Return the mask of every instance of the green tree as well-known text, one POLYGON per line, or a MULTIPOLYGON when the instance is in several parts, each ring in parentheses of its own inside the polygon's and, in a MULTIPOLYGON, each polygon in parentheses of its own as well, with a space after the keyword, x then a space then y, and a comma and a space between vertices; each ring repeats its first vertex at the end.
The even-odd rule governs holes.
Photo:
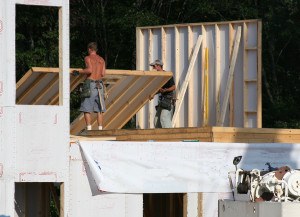
MULTIPOLYGON (((96 1, 86 0, 70 0, 70 62, 72 67, 84 67, 83 59, 86 54, 86 44, 91 41, 97 41, 99 45, 99 54, 105 58, 108 68, 135 69, 135 30, 137 26, 150 26, 167 24, 250 19, 262 19, 263 27, 262 71, 263 75, 263 127, 299 128, 300 122, 300 114, 298 110, 300 106, 299 81, 300 81, 298 60, 300 49, 299 41, 300 29, 299 0, 247 0, 243 1, 235 0, 137 0, 120 1, 116 0, 100 0, 96 1)), ((44 8, 33 6, 17 6, 17 28, 16 32, 17 48, 17 79, 32 66, 49 66, 54 67, 58 65, 58 25, 57 21, 58 13, 57 8, 44 8)), ((78 108, 79 101, 73 93, 71 108, 78 108)))
POLYGON ((17 81, 23 76, 26 71, 32 67, 36 66, 45 67, 58 67, 58 61, 58 8, 52 7, 28 6, 21 5, 17 5, 16 8, 16 72, 16 79, 17 81))

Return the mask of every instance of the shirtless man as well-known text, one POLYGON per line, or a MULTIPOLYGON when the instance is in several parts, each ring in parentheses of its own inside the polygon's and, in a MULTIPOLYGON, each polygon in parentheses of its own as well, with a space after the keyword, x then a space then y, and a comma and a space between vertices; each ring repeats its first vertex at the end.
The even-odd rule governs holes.
POLYGON ((84 113, 84 116, 86 124, 86 129, 91 131, 91 113, 93 112, 97 113, 98 130, 102 130, 103 122, 103 114, 106 110, 104 100, 104 87, 102 79, 105 75, 106 68, 105 67, 105 63, 104 59, 97 54, 97 42, 90 42, 87 47, 89 55, 85 57, 85 63, 86 67, 83 69, 72 73, 75 74, 86 74, 86 82, 90 85, 90 89, 91 93, 90 97, 84 98, 81 103, 80 111, 84 113))

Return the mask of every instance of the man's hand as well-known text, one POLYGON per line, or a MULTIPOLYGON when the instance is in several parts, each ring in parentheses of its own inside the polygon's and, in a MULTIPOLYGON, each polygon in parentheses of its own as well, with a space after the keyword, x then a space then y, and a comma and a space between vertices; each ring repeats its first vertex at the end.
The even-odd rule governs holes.
POLYGON ((164 93, 167 92, 167 89, 160 88, 159 92, 160 90, 160 93, 164 93))
POLYGON ((73 70, 72 73, 73 76, 79 76, 80 72, 77 70, 73 70))

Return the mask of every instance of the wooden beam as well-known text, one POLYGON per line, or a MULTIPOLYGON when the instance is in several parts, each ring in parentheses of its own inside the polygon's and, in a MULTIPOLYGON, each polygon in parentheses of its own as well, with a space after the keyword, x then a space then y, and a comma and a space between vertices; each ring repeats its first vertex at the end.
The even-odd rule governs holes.
POLYGON ((18 97, 16 101, 17 101, 17 104, 22 104, 26 97, 27 97, 32 94, 33 91, 35 91, 35 88, 39 85, 42 80, 42 79, 46 77, 46 74, 41 74, 37 76, 37 77, 26 92, 24 92, 18 97))
POLYGON ((203 193, 198 193, 198 217, 203 217, 203 193))
MULTIPOLYGON (((175 92, 176 98, 178 99, 179 80, 180 74, 179 72, 181 60, 180 62, 180 38, 179 29, 178 27, 174 27, 175 35, 175 75, 174 80, 176 87, 177 90, 175 92)), ((179 124, 179 121, 176 119, 172 119, 175 121, 175 125, 174 126, 179 124)))
POLYGON ((202 121, 202 128, 204 125, 204 114, 205 96, 204 94, 205 90, 205 81, 204 83, 205 78, 204 74, 205 62, 205 48, 207 45, 207 34, 205 25, 202 25, 201 28, 201 33, 203 38, 202 42, 201 55, 201 85, 200 83, 201 93, 200 97, 201 101, 200 105, 201 107, 199 117, 200 120, 198 121, 200 122, 202 121))
MULTIPOLYGON (((229 117, 229 126, 232 127, 235 125, 235 119, 234 115, 235 109, 234 92, 234 82, 232 82, 232 87, 231 85, 232 90, 230 96, 230 108, 231 108, 229 112, 230 112, 229 117)), ((230 24, 228 25, 229 31, 229 52, 230 60, 231 60, 234 43, 234 29, 232 24, 230 24)), ((218 115, 217 117, 219 117, 218 115)), ((220 113, 219 114, 220 116, 220 113)))
POLYGON ((248 103, 249 89, 248 91, 249 86, 247 82, 244 81, 248 80, 248 78, 249 72, 248 67, 248 52, 246 48, 248 47, 248 28, 247 23, 244 23, 243 26, 243 82, 243 114, 244 126, 245 128, 249 127, 249 116, 247 112, 248 110, 249 112, 249 101, 248 103))
POLYGON ((145 41, 143 39, 144 36, 142 30, 138 28, 136 28, 136 55, 140 57, 138 58, 136 58, 136 68, 137 70, 141 70, 143 67, 145 61, 144 56, 143 54, 142 56, 144 49, 144 44, 141 42, 145 41))
POLYGON ((179 93, 177 102, 176 103, 176 108, 173 117, 172 121, 172 125, 174 128, 176 121, 177 117, 179 113, 179 110, 183 101, 184 96, 190 79, 190 76, 194 66, 202 41, 202 35, 199 35, 199 36, 196 43, 191 60, 187 71, 185 79, 179 93))
MULTIPOLYGON (((147 123, 147 128, 153 128, 154 126, 153 120, 154 118, 154 100, 152 100, 148 102, 149 109, 148 115, 148 119, 146 125, 147 123)), ((152 29, 149 29, 148 31, 149 36, 148 41, 149 48, 148 53, 148 58, 150 62, 152 62, 156 59, 154 59, 153 50, 153 33, 152 29)), ((151 66, 149 66, 150 68, 151 68, 151 66)))
MULTIPOLYGON (((146 30, 143 30, 139 28, 137 28, 138 33, 137 34, 137 40, 136 47, 137 45, 136 51, 137 49, 137 55, 139 54, 138 58, 136 58, 136 66, 138 70, 143 69, 149 69, 149 59, 145 60, 145 56, 143 53, 143 51, 150 47, 149 46, 145 46, 144 42, 147 41, 143 38, 145 38, 146 30), (147 66, 146 64, 147 62, 147 66)), ((145 112, 145 108, 144 106, 136 115, 136 127, 139 128, 142 126, 144 126, 145 120, 144 116, 145 112)))
POLYGON ((85 80, 85 77, 84 76, 80 76, 74 77, 76 76, 71 76, 70 81, 70 92, 71 92, 80 84, 85 80))
POLYGON ((162 62, 166 64, 167 59, 166 58, 166 39, 167 41, 166 36, 166 32, 165 28, 162 27, 161 30, 161 53, 162 57, 161 55, 162 62))
POLYGON ((208 75, 209 65, 209 53, 208 48, 205 48, 205 58, 204 75, 204 104, 203 121, 203 126, 208 126, 209 120, 209 79, 208 75))
MULTIPOLYGON (((108 122, 106 122, 105 127, 105 129, 109 129, 120 128, 124 126, 128 121, 131 117, 130 114, 134 114, 149 100, 149 96, 146 90, 150 90, 152 92, 157 92, 158 90, 167 80, 161 80, 157 78, 153 77, 147 79, 141 80, 135 83, 138 84, 127 90, 134 94, 129 98, 123 97, 122 101, 123 99, 122 107, 118 107, 117 112, 113 111, 111 111, 109 115, 113 115, 112 119, 108 118, 108 122), (133 93, 138 92, 134 89, 138 89, 139 94, 135 94, 133 93)), ((117 107, 113 109, 116 110, 117 107)))
MULTIPOLYGON (((122 78, 118 80, 117 84, 111 87, 108 92, 109 96, 106 100, 106 106, 107 110, 104 114, 104 129, 107 129, 107 126, 112 127, 121 128, 141 107, 145 103, 149 100, 149 95, 156 93, 159 88, 171 78, 172 72, 168 73, 164 72, 155 72, 164 76, 135 76, 137 75, 129 76, 122 76, 122 78), (124 107, 129 106, 127 102, 130 102, 130 109, 124 110, 121 112, 124 107), (134 97, 135 94, 140 96, 138 98, 134 97), (117 115, 122 112, 122 117, 117 115), (109 121, 114 118, 113 122, 109 121), (144 88, 149 84, 148 88, 144 88), (120 118, 115 118, 117 116, 120 118)), ((71 125, 71 134, 76 134, 83 130, 86 127, 82 113, 71 125)), ((92 116, 92 128, 97 124, 96 116, 92 116)))
MULTIPOLYGON (((194 110, 193 106, 194 102, 194 82, 189 82, 188 87, 188 123, 188 127, 192 127, 194 122, 194 110)), ((194 44, 193 29, 189 25, 188 30, 188 59, 190 63, 192 57, 194 44)), ((193 81, 194 79, 194 73, 192 73, 191 76, 190 80, 193 81)))
POLYGON ((215 27, 215 66, 215 85, 216 89, 215 94, 216 110, 215 117, 218 117, 220 114, 220 106, 221 88, 221 75, 220 64, 221 58, 220 53, 220 44, 221 46, 220 37, 220 29, 218 24, 216 24, 215 27))
POLYGON ((58 81, 58 77, 56 76, 55 75, 48 85, 43 88, 30 102, 29 104, 32 105, 38 105, 40 101, 41 100, 44 98, 47 93, 48 90, 55 87, 57 85, 58 81))
POLYGON ((32 69, 29 69, 21 79, 17 82, 16 87, 17 92, 18 91, 19 87, 23 85, 31 75, 32 75, 33 71, 32 69))
MULTIPOLYGON (((104 114, 104 129, 106 129, 106 126, 111 123, 111 118, 113 119, 115 116, 115 112, 116 112, 120 109, 114 108, 113 104, 114 105, 119 105, 127 98, 125 98, 127 94, 131 92, 133 86, 134 86, 140 82, 140 78, 142 77, 134 77, 132 81, 129 83, 127 87, 123 89, 125 91, 120 92, 119 95, 114 98, 107 106, 108 107, 106 112, 104 114), (114 110, 114 111, 111 110, 115 109, 114 110)), ((96 120, 95 121, 96 123, 96 120)))
POLYGON ((65 216, 64 211, 65 213, 65 203, 66 203, 65 201, 67 197, 66 198, 65 187, 65 183, 61 183, 60 186, 60 216, 58 217, 63 217, 65 216))
POLYGON ((243 20, 229 21, 215 22, 211 22, 193 23, 175 24, 170 25, 152 26, 142 27, 138 27, 138 29, 142 29, 142 30, 146 29, 151 28, 155 29, 163 27, 165 28, 170 27, 179 27, 196 26, 200 26, 202 25, 209 26, 217 24, 222 25, 226 25, 230 23, 235 24, 241 24, 245 22, 255 22, 262 21, 259 19, 249 19, 247 20, 243 20))
POLYGON ((187 206, 188 202, 187 193, 184 193, 183 196, 183 217, 189 217, 187 216, 188 214, 187 206))
POLYGON ((257 128, 262 128, 262 73, 261 75, 262 65, 261 61, 262 57, 262 22, 258 20, 257 27, 258 34, 257 39, 257 80, 257 128))
MULTIPOLYGON (((144 102, 149 100, 149 96, 148 98, 140 97, 141 96, 137 94, 133 94, 133 97, 126 99, 126 103, 122 103, 122 107, 118 109, 116 113, 115 112, 113 116, 111 116, 111 119, 107 120, 105 123, 105 128, 108 129, 113 129, 116 127, 110 127, 110 124, 111 126, 113 122, 114 124, 119 129, 126 124, 131 117, 128 115, 128 111, 131 110, 139 110, 144 103, 144 102), (139 97, 140 101, 136 99, 138 99, 139 97), (138 102, 139 103, 134 103, 134 102, 138 102)), ((145 82, 140 92, 142 93, 143 91, 144 90, 148 88, 155 82, 155 78, 151 78, 151 79, 145 82)), ((131 90, 128 91, 134 92, 136 92, 131 90)), ((139 83, 142 81, 138 81, 139 83)))
POLYGON ((233 52, 232 57, 229 68, 229 73, 224 97, 222 105, 221 113, 217 121, 217 126, 223 126, 225 118, 225 116, 228 106, 229 94, 230 94, 233 78, 235 65, 237 57, 239 45, 240 44, 241 32, 241 26, 239 26, 237 30, 235 40, 233 52))
MULTIPOLYGON (((107 69, 106 71, 106 75, 103 79, 107 78, 105 77, 111 78, 115 75, 117 79, 121 74, 121 76, 130 75, 130 76, 134 75, 138 75, 143 76, 141 75, 154 76, 165 76, 165 72, 164 73, 159 72, 155 71, 139 70, 129 70, 111 69, 107 69)), ((59 73, 59 68, 43 67, 33 67, 31 68, 32 72, 45 73, 59 73)), ((82 68, 70 68, 70 72, 71 74, 73 70, 79 70, 82 68)), ((166 71, 166 73, 171 74, 173 73, 169 71, 166 71)))

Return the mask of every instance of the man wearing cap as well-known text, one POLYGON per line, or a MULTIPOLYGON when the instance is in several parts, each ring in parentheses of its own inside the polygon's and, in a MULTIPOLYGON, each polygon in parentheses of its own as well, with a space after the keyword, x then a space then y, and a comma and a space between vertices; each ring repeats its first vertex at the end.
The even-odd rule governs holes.
MULTIPOLYGON (((173 77, 171 77, 169 81, 159 89, 158 93, 160 94, 158 104, 156 107, 156 114, 154 120, 154 124, 155 128, 171 128, 172 126, 172 118, 174 110, 174 91, 176 88, 173 77)), ((160 71, 164 71, 163 68, 163 62, 158 59, 151 63, 150 62, 150 66, 152 66, 154 70, 160 71)))

